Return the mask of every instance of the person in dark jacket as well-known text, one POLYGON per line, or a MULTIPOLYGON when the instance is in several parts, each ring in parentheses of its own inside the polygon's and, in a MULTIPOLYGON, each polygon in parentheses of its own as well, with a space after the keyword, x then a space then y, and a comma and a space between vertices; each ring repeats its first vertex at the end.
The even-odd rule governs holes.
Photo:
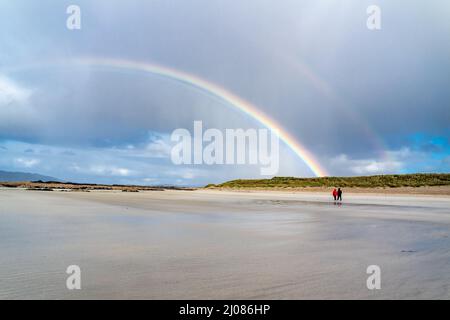
POLYGON ((341 189, 339 188, 338 187, 337 195, 337 199, 338 201, 342 201, 342 193, 343 193, 341 189))

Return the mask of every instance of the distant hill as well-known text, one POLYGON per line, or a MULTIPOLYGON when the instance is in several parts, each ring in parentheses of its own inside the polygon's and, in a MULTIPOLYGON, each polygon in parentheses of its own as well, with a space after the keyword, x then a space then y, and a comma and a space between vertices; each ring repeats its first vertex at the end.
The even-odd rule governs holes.
POLYGON ((33 181, 62 181, 58 179, 53 177, 41 175, 40 174, 21 172, 13 172, 1 171, 0 169, 0 181, 4 182, 33 181))
POLYGON ((413 174, 391 175, 364 176, 356 177, 334 177, 312 178, 276 177, 269 179, 241 180, 235 180, 216 185, 209 185, 205 188, 221 188, 244 189, 298 188, 319 187, 325 187, 329 188, 334 187, 376 188, 414 187, 433 186, 450 186, 450 174, 442 174, 413 174))

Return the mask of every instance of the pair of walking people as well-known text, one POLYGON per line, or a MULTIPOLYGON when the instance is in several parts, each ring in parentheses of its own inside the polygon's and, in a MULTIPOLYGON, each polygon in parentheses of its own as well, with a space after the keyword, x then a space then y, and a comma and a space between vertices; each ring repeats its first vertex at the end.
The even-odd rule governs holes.
POLYGON ((339 187, 336 191, 336 189, 335 187, 332 193, 333 197, 335 201, 342 201, 342 191, 339 187))

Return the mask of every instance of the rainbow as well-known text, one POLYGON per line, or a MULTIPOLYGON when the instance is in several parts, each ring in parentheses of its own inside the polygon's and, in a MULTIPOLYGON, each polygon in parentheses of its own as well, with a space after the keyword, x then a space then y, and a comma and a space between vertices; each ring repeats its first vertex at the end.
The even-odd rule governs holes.
POLYGON ((102 58, 82 58, 66 61, 65 64, 69 63, 98 67, 104 67, 143 72, 173 80, 201 91, 243 112, 277 134, 282 141, 305 163, 316 176, 321 177, 329 175, 326 171, 309 151, 279 124, 264 113, 255 106, 225 89, 215 84, 194 75, 167 67, 155 64, 118 59, 102 58))

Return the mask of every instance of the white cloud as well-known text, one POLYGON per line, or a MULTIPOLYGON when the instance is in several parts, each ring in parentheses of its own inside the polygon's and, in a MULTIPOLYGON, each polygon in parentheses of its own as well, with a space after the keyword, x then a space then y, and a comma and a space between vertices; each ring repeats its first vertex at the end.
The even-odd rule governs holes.
POLYGON ((95 166, 90 166, 89 171, 93 173, 98 175, 117 176, 125 177, 130 176, 133 172, 132 170, 125 168, 110 166, 106 166, 99 165, 95 166))
POLYGON ((16 103, 21 104, 27 103, 30 96, 31 95, 31 91, 18 85, 11 80, 4 76, 0 76, 0 107, 2 108, 16 103))
POLYGON ((381 159, 350 159, 346 154, 342 154, 332 160, 331 164, 336 171, 342 173, 346 173, 356 175, 384 174, 389 173, 393 173, 397 172, 403 168, 403 162, 399 161, 395 157, 390 157, 387 159, 379 160, 381 159))
POLYGON ((146 150, 149 152, 151 157, 156 158, 167 158, 170 156, 171 150, 171 146, 161 139, 152 142, 148 144, 146 150))
POLYGON ((20 166, 28 168, 34 167, 36 165, 40 163, 40 159, 18 158, 14 161, 20 166))
POLYGON ((186 172, 182 174, 182 178, 185 179, 193 179, 197 176, 192 172, 186 172))
POLYGON ((25 131, 28 135, 33 133, 36 125, 39 121, 40 115, 34 110, 34 106, 31 102, 31 96, 34 91, 19 85, 12 80, 0 74, 0 135, 5 132, 9 135, 22 135, 25 131))
POLYGON ((76 172, 86 174, 93 174, 99 176, 107 176, 126 177, 137 174, 137 172, 124 167, 111 166, 105 165, 93 165, 86 167, 81 166, 77 164, 72 164, 69 169, 76 172))

